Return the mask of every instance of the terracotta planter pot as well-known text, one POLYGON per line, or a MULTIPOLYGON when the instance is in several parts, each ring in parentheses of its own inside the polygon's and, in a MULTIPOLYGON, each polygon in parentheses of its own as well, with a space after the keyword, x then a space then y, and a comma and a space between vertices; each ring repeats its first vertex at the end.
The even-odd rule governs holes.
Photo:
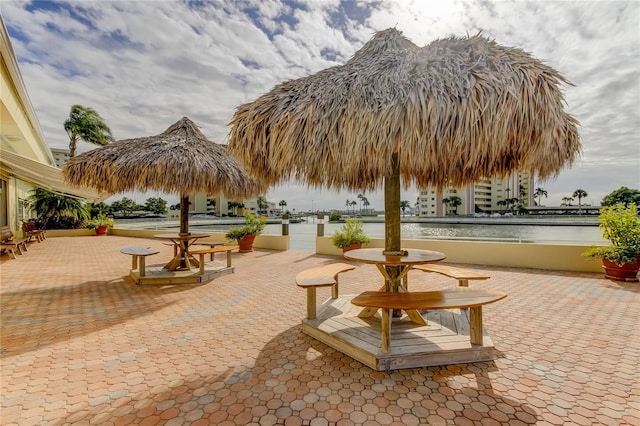
POLYGON ((621 265, 618 265, 606 259, 602 259, 604 270, 605 268, 605 278, 617 281, 632 282, 639 282, 637 275, 640 268, 640 255, 634 263, 629 263, 621 265))
POLYGON ((254 251, 253 250, 253 245, 255 237, 255 235, 251 234, 250 234, 238 240, 239 250, 240 253, 245 253, 254 251))
POLYGON ((99 236, 106 235, 108 230, 108 225, 100 225, 95 228, 96 234, 97 235, 99 236))
POLYGON ((358 249, 359 249, 363 246, 361 245, 363 244, 355 242, 351 242, 349 247, 345 248, 343 248, 343 253, 347 251, 358 249))

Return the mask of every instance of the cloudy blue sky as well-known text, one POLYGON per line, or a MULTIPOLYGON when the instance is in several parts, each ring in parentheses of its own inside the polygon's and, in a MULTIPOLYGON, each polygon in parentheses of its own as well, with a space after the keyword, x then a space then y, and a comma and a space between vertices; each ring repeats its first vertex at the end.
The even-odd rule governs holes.
MULTIPOLYGON (((68 2, 3 0, 0 6, 29 94, 50 147, 66 148, 69 142, 62 125, 73 103, 95 108, 110 126, 116 140, 158 134, 183 116, 188 116, 200 126, 204 134, 215 142, 226 143, 229 122, 237 105, 255 99, 281 81, 301 77, 347 61, 376 31, 395 26, 417 45, 424 45, 437 38, 481 32, 501 44, 520 47, 560 71, 576 86, 564 87, 568 111, 579 119, 584 151, 582 159, 570 170, 566 170, 555 180, 535 183, 548 191, 549 197, 542 204, 555 205, 578 188, 588 191, 587 203, 598 204, 604 195, 621 186, 640 188, 640 1, 444 1, 414 0, 347 1, 333 0, 299 1, 82 1, 68 2)), ((290 209, 343 208, 346 199, 355 199, 356 193, 308 190, 292 181, 269 190, 269 201, 286 200, 290 209)), ((383 208, 381 193, 366 194, 373 208, 383 208)), ((403 193, 401 198, 415 201, 418 190, 403 193)))

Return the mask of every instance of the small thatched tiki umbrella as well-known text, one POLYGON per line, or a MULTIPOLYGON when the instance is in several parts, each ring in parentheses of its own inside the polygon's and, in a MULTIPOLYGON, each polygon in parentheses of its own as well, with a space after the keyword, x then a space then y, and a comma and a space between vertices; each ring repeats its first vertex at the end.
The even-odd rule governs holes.
POLYGON ((462 186, 486 177, 504 176, 515 170, 532 172, 543 178, 553 176, 576 159, 581 149, 576 120, 564 111, 560 83, 568 83, 558 72, 519 49, 501 46, 480 36, 436 40, 421 49, 393 29, 376 33, 345 65, 332 67, 310 76, 282 83, 254 101, 238 107, 231 122, 229 151, 242 161, 248 171, 270 184, 292 177, 303 180, 312 187, 325 186, 332 189, 371 190, 385 185, 385 254, 400 254, 400 179, 406 188, 415 183, 420 188, 462 186))
POLYGON ((118 141, 71 158, 64 166, 63 173, 66 180, 73 185, 93 188, 110 193, 153 190, 180 194, 180 234, 188 234, 188 220, 189 194, 202 193, 209 195, 222 193, 231 198, 242 198, 257 195, 266 189, 245 172, 235 159, 226 154, 226 147, 208 140, 191 120, 184 117, 159 135, 118 141))

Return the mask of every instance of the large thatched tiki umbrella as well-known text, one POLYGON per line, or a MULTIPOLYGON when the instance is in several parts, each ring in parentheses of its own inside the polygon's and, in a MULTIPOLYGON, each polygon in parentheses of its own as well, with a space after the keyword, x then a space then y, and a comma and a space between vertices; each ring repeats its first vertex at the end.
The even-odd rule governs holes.
POLYGON ((400 185, 424 187, 464 186, 485 177, 504 176, 515 170, 532 172, 543 178, 555 175, 579 155, 581 148, 575 119, 564 111, 560 83, 568 83, 558 72, 519 49, 501 46, 480 36, 441 39, 419 48, 392 28, 377 33, 345 65, 332 67, 310 76, 281 83, 255 101, 239 106, 231 122, 229 150, 244 163, 246 169, 270 184, 293 177, 304 180, 309 186, 356 190, 371 190, 385 185, 385 253, 400 254, 400 185))
POLYGON ((191 120, 184 117, 159 135, 118 141, 71 158, 64 166, 63 173, 66 180, 73 185, 93 188, 110 193, 154 190, 179 194, 181 207, 180 234, 188 234, 188 218, 189 194, 202 193, 210 195, 222 193, 231 198, 242 198, 257 195, 266 188, 245 172, 235 159, 226 154, 226 147, 208 140, 191 120))

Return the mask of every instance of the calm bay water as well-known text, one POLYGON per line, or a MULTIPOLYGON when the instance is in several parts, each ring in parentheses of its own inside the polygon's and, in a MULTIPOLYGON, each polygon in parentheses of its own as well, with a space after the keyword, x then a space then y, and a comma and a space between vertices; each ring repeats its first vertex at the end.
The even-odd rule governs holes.
MULTIPOLYGON (((596 226, 523 225, 475 224, 406 223, 402 223, 401 228, 401 235, 403 239, 443 239, 493 241, 558 244, 576 244, 583 245, 600 244, 606 241, 602 238, 600 229, 596 226)), ((304 251, 314 251, 317 225, 312 221, 308 223, 297 223, 289 225, 290 245, 291 250, 304 251)), ((365 230, 371 238, 384 238, 384 223, 363 223, 365 230)), ((224 232, 233 225, 199 225, 194 223, 189 225, 191 230, 218 232, 224 232)), ((283 227, 279 224, 267 224, 264 233, 280 235, 283 227)), ((340 227, 341 223, 324 223, 324 235, 329 236, 340 227)))

